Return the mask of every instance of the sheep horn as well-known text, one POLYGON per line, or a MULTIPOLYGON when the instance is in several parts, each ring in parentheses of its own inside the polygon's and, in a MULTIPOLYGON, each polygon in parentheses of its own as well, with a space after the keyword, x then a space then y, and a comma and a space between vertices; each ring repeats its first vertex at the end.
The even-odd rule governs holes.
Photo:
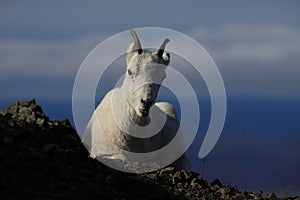
POLYGON ((163 42, 160 46, 157 52, 157 56, 160 57, 162 57, 163 54, 166 46, 169 41, 170 43, 170 41, 168 38, 163 41, 163 42))
POLYGON ((137 35, 135 31, 134 30, 130 30, 130 32, 134 40, 134 49, 132 50, 137 50, 139 55, 140 54, 142 53, 142 49, 141 44, 137 35))

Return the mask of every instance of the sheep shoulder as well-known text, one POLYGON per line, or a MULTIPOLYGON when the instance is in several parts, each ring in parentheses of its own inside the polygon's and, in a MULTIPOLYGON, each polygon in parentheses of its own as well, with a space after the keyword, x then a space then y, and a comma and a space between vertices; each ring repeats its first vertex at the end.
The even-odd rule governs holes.
POLYGON ((85 132, 83 140, 85 144, 89 144, 91 145, 86 147, 90 150, 91 157, 95 157, 99 155, 106 158, 113 159, 117 158, 122 157, 121 153, 122 154, 117 146, 124 146, 126 140, 118 127, 115 122, 111 106, 113 105, 111 100, 114 94, 118 92, 119 88, 115 88, 107 93, 98 106, 94 112, 89 122, 85 132))
MULTIPOLYGON (((180 127, 180 123, 176 110, 173 106, 172 104, 165 102, 158 102, 154 104, 163 112, 167 115, 170 120, 168 122, 164 128, 163 132, 166 134, 164 134, 164 138, 167 142, 168 141, 174 137, 178 130, 179 136, 178 134, 179 138, 177 145, 179 152, 180 150, 185 148, 184 144, 184 140, 182 131, 180 127)), ((179 169, 184 169, 188 171, 191 171, 191 164, 185 152, 180 158, 175 161, 172 165, 179 169)))

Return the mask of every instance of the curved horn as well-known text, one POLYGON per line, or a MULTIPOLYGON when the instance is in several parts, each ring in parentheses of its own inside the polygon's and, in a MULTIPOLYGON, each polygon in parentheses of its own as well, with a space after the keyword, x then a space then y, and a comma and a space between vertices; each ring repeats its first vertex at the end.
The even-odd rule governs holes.
POLYGON ((170 41, 168 38, 163 41, 163 42, 160 46, 157 52, 157 56, 160 57, 162 57, 163 54, 166 46, 169 41, 170 43, 170 41))
POLYGON ((134 46, 133 50, 137 50, 139 55, 140 54, 142 53, 142 49, 141 44, 137 35, 135 31, 134 30, 130 30, 130 32, 134 40, 134 46))

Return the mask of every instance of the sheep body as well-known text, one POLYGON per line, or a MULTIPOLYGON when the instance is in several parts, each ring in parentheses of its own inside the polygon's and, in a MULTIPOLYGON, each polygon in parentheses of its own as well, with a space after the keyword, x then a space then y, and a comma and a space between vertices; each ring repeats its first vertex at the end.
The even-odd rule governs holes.
MULTIPOLYGON (((161 136, 153 139, 148 143, 142 142, 142 140, 138 142, 131 141, 131 137, 120 128, 115 121, 115 117, 112 110, 111 99, 120 88, 117 88, 107 93, 107 94, 95 111, 86 129, 83 140, 85 144, 90 143, 89 149, 90 153, 90 156, 94 158, 99 157, 106 159, 119 160, 125 161, 131 159, 129 155, 122 150, 123 149, 131 152, 146 152, 162 147, 167 142, 171 140, 177 132, 179 126, 179 122, 176 111, 172 105, 166 102, 156 102, 151 110, 156 112, 152 115, 156 117, 156 121, 165 122, 167 116, 168 121, 157 135, 161 136)), ((191 166, 187 157, 184 153, 177 161, 172 164, 177 168, 190 171, 191 166)), ((129 122, 126 120, 129 116, 124 117, 124 123, 127 126, 129 122)), ((183 144, 178 144, 178 150, 181 151, 183 147, 183 144)), ((140 162, 151 162, 152 158, 148 159, 140 162)), ((121 107, 119 114, 123 113, 121 107)), ((126 113, 129 113, 128 109, 126 113)))
MULTIPOLYGON (((126 59, 127 63, 127 73, 121 87, 115 88, 107 93, 93 114, 88 124, 82 140, 88 149, 91 157, 109 160, 113 162, 117 161, 127 162, 136 161, 139 163, 152 163, 159 166, 161 165, 157 159, 158 154, 152 153, 170 143, 172 147, 171 152, 164 152, 158 156, 168 161, 173 155, 177 156, 173 165, 178 168, 190 171, 191 167, 188 159, 184 152, 184 142, 179 120, 176 111, 172 105, 166 102, 160 102, 154 103, 161 83, 166 77, 165 69, 169 62, 169 55, 163 53, 166 43, 170 40, 166 39, 158 51, 153 53, 149 51, 140 49, 142 48, 135 32, 131 32, 135 41, 135 45, 130 45, 126 59), (143 153, 147 153, 148 156, 142 156, 143 153), (158 161, 156 164, 152 161, 158 161)), ((154 169, 159 169, 155 166, 154 169)))

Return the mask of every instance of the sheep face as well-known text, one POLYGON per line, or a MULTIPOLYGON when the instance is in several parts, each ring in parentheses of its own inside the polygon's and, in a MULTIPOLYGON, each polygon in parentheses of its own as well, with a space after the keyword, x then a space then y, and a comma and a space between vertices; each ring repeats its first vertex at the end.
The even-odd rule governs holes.
MULTIPOLYGON (((126 82, 127 94, 129 94, 128 102, 135 112, 139 117, 146 117, 149 115, 149 111, 151 107, 155 102, 160 86, 166 77, 166 69, 168 61, 162 58, 158 58, 154 53, 148 51, 144 51, 141 55, 137 54, 132 56, 130 61, 127 63, 126 76, 125 80, 126 82)), ((170 58, 166 56, 167 60, 170 58)))

